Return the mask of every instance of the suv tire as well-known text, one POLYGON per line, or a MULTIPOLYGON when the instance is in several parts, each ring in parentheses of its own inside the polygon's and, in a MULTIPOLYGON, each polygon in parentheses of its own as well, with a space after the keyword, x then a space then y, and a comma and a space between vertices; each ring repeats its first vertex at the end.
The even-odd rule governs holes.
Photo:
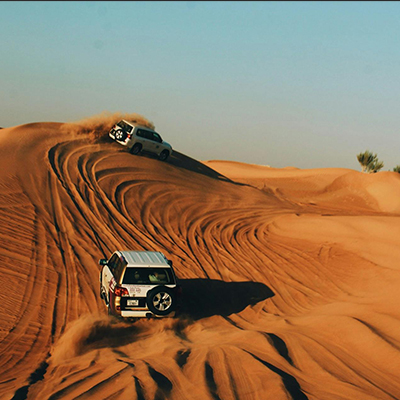
POLYGON ((115 134, 115 139, 119 141, 124 141, 127 137, 127 136, 126 132, 120 129, 116 131, 115 130, 114 136, 115 134))
POLYGON ((130 149, 130 153, 135 155, 139 154, 142 148, 141 144, 137 143, 130 149))
POLYGON ((146 300, 148 308, 152 312, 156 315, 162 315, 160 316, 166 315, 174 311, 175 307, 175 299, 174 292, 170 288, 163 286, 158 286, 148 292, 146 300))
POLYGON ((159 160, 164 161, 166 161, 169 155, 169 154, 168 150, 164 150, 160 153, 159 158, 159 160))

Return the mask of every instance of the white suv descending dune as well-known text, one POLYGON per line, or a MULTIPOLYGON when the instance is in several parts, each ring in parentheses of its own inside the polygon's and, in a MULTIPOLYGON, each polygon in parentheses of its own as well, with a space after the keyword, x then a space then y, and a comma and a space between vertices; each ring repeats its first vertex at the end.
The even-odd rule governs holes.
POLYGON ((156 154, 161 161, 165 161, 172 153, 172 148, 170 144, 162 140, 161 136, 156 132, 149 128, 132 123, 125 120, 122 120, 114 125, 109 134, 110 137, 122 145, 126 146, 132 154, 139 154, 141 151, 156 154))
POLYGON ((161 252, 143 251, 115 251, 109 259, 102 259, 98 262, 102 267, 100 274, 100 296, 105 301, 109 314, 125 318, 156 317, 174 316, 180 290, 171 262, 161 252))

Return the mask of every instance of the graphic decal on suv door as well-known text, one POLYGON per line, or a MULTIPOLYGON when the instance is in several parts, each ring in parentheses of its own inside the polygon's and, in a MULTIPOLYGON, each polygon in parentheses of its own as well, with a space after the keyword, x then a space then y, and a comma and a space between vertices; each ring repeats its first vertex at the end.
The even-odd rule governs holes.
POLYGON ((109 283, 109 287, 112 292, 114 292, 114 290, 116 286, 116 282, 114 278, 113 276, 109 283))

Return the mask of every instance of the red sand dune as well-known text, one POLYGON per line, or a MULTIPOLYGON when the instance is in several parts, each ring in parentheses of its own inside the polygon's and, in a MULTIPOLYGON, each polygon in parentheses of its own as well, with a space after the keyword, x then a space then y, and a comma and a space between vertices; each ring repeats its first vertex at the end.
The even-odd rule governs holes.
POLYGON ((346 169, 280 169, 223 161, 198 162, 178 152, 165 164, 149 156, 134 156, 106 137, 112 118, 92 118, 79 124, 37 123, 0 130, 0 301, 0 399, 8 399, 272 399, 400 399, 400 175, 390 171, 369 175, 346 169), (143 321, 130 324, 109 318, 99 297, 99 258, 107 257, 116 249, 160 250, 173 261, 184 290, 184 306, 179 318, 143 321))

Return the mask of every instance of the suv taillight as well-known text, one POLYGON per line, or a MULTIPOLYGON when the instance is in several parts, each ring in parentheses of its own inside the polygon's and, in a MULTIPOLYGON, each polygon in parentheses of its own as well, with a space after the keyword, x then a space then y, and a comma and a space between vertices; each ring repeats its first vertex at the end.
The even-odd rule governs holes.
POLYGON ((114 290, 115 297, 116 296, 120 297, 125 296, 129 296, 129 293, 127 289, 123 287, 116 286, 114 290))

